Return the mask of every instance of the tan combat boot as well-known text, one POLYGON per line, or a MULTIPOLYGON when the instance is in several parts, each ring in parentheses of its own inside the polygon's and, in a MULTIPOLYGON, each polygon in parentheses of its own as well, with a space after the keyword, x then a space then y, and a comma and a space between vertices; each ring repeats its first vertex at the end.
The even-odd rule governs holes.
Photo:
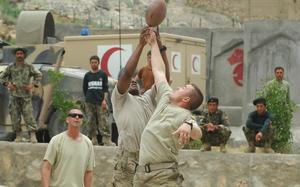
POLYGON ((225 153, 227 152, 225 145, 226 144, 220 144, 220 152, 225 153))
POLYGON ((36 134, 34 131, 31 131, 30 134, 30 142, 33 143, 37 143, 36 134))
POLYGON ((21 142, 22 140, 21 132, 16 132, 16 137, 14 141, 15 142, 21 142))
POLYGON ((94 137, 93 135, 91 140, 93 145, 98 145, 98 142, 96 134, 94 137))
POLYGON ((274 153, 274 151, 271 147, 271 144, 269 143, 265 143, 263 151, 265 152, 263 153, 274 153))
POLYGON ((249 142, 249 147, 247 148, 245 152, 248 153, 255 153, 256 149, 255 147, 255 143, 253 142, 249 142))
POLYGON ((205 152, 206 151, 211 151, 211 145, 207 143, 204 143, 203 145, 203 149, 201 151, 205 152))

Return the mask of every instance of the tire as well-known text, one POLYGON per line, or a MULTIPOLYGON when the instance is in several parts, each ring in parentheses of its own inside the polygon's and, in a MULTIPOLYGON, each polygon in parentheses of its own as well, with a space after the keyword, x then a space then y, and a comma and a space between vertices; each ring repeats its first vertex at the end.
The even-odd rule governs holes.
POLYGON ((61 119, 61 115, 62 116, 60 112, 56 110, 51 116, 49 122, 47 126, 48 132, 49 130, 49 135, 51 138, 56 135, 66 130, 66 125, 63 119, 61 119))

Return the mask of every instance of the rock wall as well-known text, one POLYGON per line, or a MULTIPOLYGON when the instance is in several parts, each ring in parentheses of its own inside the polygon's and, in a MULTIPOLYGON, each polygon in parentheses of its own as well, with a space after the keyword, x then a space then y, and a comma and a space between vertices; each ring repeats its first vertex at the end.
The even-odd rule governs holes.
MULTIPOLYGON (((232 154, 210 153, 203 153, 199 151, 184 150, 179 153, 180 168, 185 178, 184 186, 191 187, 282 187, 300 187, 300 180, 299 176, 300 170, 300 155, 262 154, 232 154)), ((22 143, 0 142, 0 185, 11 187, 39 187, 41 183, 40 168, 47 144, 36 144, 22 143)), ((94 173, 94 187, 103 187, 110 186, 112 175, 114 147, 103 147, 95 146, 96 166, 94 173)))

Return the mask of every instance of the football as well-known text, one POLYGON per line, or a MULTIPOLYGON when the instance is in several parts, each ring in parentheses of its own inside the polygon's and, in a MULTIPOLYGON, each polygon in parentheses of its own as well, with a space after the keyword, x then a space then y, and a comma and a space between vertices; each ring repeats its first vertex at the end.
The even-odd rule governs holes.
POLYGON ((148 26, 153 27, 157 26, 163 21, 166 16, 166 12, 167 13, 165 0, 151 0, 151 1, 147 9, 146 10, 145 19, 148 26))

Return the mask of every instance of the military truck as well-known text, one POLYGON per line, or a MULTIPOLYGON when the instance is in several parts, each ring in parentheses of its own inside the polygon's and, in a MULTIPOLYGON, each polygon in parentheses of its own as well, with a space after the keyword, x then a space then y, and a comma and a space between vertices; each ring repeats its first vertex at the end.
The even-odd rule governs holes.
MULTIPOLYGON (((49 44, 53 41, 54 33, 53 31, 54 27, 53 18, 51 13, 43 11, 34 12, 28 11, 21 13, 18 20, 17 31, 17 46, 6 46, 3 50, 3 58, 0 64, 0 73, 11 63, 15 61, 15 56, 13 52, 16 47, 21 47, 26 49, 27 53, 25 61, 34 65, 35 68, 41 71, 43 75, 41 83, 33 89, 33 95, 32 100, 34 112, 34 116, 38 124, 39 130, 37 133, 38 142, 48 142, 51 137, 63 131, 66 127, 60 116, 63 114, 52 105, 51 96, 53 90, 53 86, 49 79, 49 70, 58 71, 64 75, 58 87, 58 89, 70 96, 83 106, 84 100, 84 96, 82 90, 83 77, 88 70, 78 67, 61 67, 64 51, 63 43, 49 44), (27 31, 30 27, 30 32, 27 31)), ((12 132, 12 127, 8 108, 9 104, 9 91, 2 85, 0 85, 0 140, 13 140, 15 135, 12 132)), ((109 78, 109 90, 111 91, 114 86, 115 82, 112 78, 109 78)), ((22 127, 25 131, 24 125, 24 121, 22 121, 22 127)), ((87 127, 83 127, 83 131, 86 131, 87 127)), ((112 120, 108 121, 111 125, 112 120)), ((26 136, 26 132, 22 134, 26 136)))

